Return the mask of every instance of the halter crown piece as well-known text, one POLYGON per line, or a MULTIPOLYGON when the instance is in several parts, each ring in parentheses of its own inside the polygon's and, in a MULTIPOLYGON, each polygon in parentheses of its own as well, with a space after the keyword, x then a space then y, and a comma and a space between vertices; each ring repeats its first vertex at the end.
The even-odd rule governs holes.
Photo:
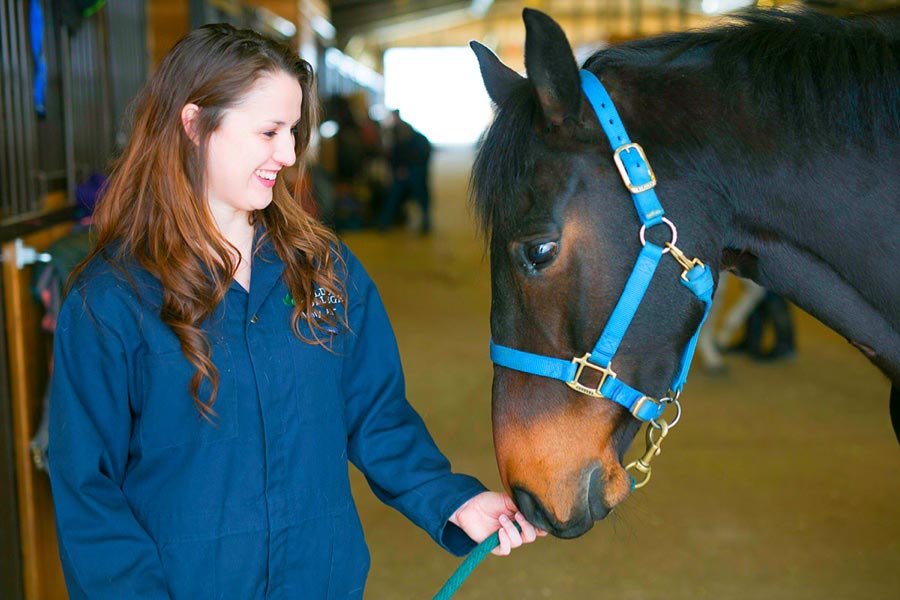
MULTIPOLYGON (((678 417, 670 425, 660 419, 668 403, 677 401, 686 380, 701 328, 709 313, 714 285, 710 269, 698 259, 689 259, 676 247, 677 231, 672 222, 667 219, 654 191, 656 180, 641 146, 631 142, 611 98, 596 76, 589 71, 580 70, 582 88, 594 110, 614 152, 613 158, 625 185, 631 194, 642 225, 639 236, 643 246, 622 293, 599 339, 590 353, 567 360, 529 353, 496 344, 491 339, 490 352, 492 361, 499 366, 562 381, 578 392, 594 397, 606 398, 620 404, 642 421, 649 421, 661 432, 673 426, 678 417), (662 255, 670 252, 683 268, 680 282, 706 305, 702 320, 683 352, 678 369, 667 398, 656 399, 640 392, 619 380, 611 365, 612 359, 646 292, 662 255), (668 225, 673 239, 662 248, 644 240, 645 229, 660 224, 668 225), (598 372, 602 378, 597 386, 586 386, 579 381, 586 368, 598 372)), ((657 453, 660 436, 655 442, 657 453)))

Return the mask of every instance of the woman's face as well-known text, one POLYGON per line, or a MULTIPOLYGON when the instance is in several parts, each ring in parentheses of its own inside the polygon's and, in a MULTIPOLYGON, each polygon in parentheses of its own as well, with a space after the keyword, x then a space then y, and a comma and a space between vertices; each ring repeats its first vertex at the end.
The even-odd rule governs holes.
POLYGON ((292 166, 296 160, 294 130, 301 116, 302 90, 297 80, 284 72, 263 75, 253 85, 238 104, 225 112, 220 127, 209 137, 207 169, 207 199, 213 214, 220 226, 231 222, 236 218, 245 218, 248 212, 266 208, 272 200, 275 180, 282 168, 292 166))

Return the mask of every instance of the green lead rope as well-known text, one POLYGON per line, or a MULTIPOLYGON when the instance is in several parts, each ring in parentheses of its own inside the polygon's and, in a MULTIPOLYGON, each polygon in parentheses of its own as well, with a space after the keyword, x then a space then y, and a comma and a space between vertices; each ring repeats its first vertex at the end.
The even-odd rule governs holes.
MULTIPOLYGON (((433 600, 449 600, 458 590, 471 573, 490 552, 499 545, 499 529, 478 545, 460 565, 438 592, 433 598, 433 600)), ((634 477, 629 475, 631 478, 631 489, 633 492, 637 485, 634 477)), ((517 529, 521 532, 521 527, 517 522, 513 522, 517 529)))
MULTIPOLYGON (((433 600, 449 600, 455 593, 472 572, 489 553, 499 545, 499 529, 478 545, 460 565, 434 597, 433 600)), ((514 522, 517 529, 521 531, 519 524, 514 522)))

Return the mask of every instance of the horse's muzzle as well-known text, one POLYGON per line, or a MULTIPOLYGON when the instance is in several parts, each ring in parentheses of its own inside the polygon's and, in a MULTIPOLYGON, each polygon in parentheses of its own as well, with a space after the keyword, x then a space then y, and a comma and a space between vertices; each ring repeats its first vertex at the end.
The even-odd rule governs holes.
POLYGON ((521 487, 512 487, 513 498, 518 508, 532 524, 558 537, 567 539, 581 536, 592 528, 594 521, 598 521, 606 517, 612 509, 604 502, 603 474, 601 469, 598 467, 591 470, 586 476, 583 488, 587 492, 584 504, 576 507, 569 519, 564 522, 559 521, 544 506, 538 497, 521 487))
POLYGON ((593 526, 593 521, 587 511, 583 517, 562 523, 555 519, 549 512, 545 510, 540 501, 533 495, 527 491, 519 488, 513 488, 513 498, 517 506, 529 522, 541 529, 557 537, 566 539, 578 537, 584 534, 593 526))

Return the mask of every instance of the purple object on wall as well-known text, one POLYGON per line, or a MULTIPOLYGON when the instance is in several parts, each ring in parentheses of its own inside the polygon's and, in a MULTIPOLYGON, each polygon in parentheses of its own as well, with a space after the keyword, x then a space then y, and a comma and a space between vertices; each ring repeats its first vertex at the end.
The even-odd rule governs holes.
POLYGON ((88 215, 93 213, 94 208, 106 182, 106 176, 99 173, 94 173, 88 177, 85 181, 77 186, 76 191, 76 199, 77 203, 88 215))

